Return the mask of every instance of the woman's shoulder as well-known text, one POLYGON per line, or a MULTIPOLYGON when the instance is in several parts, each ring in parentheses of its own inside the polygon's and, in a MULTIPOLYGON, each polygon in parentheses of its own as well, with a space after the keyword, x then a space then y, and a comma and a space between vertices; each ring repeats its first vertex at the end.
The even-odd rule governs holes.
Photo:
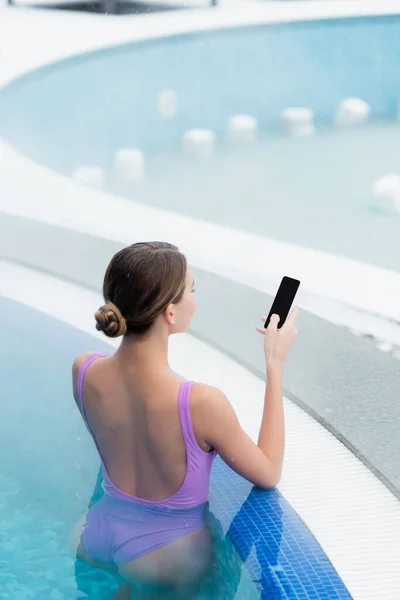
POLYGON ((193 403, 200 403, 209 402, 214 400, 219 397, 223 393, 220 389, 215 386, 200 382, 193 382, 192 389, 192 395, 193 403))
POLYGON ((200 420, 208 421, 211 414, 217 410, 221 404, 224 404, 227 400, 225 394, 218 387, 200 382, 196 382, 192 385, 190 402, 192 415, 196 418, 200 420))
POLYGON ((73 375, 77 375, 79 371, 80 368, 88 358, 94 354, 96 354, 96 351, 87 351, 78 355, 74 360, 72 366, 73 375))
POLYGON ((94 351, 87 351, 78 355, 74 360, 72 366, 72 376, 73 388, 75 400, 77 400, 77 385, 78 377, 80 369, 87 359, 91 356, 97 353, 94 351))
POLYGON ((193 429, 197 440, 201 447, 207 446, 206 452, 215 447, 214 441, 223 433, 226 424, 231 416, 232 407, 229 401, 223 392, 218 387, 202 383, 195 383, 192 387, 190 403, 193 429), (216 430, 218 430, 218 435, 214 435, 216 430))

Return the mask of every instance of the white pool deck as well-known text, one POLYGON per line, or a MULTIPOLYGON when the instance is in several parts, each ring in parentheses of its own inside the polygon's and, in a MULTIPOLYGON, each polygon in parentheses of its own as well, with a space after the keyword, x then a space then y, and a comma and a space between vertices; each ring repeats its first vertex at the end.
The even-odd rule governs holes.
MULTIPOLYGON (((303 283, 304 292, 299 304, 334 321, 354 325, 356 317, 360 331, 373 330, 383 338, 400 339, 399 330, 389 325, 389 319, 400 320, 400 274, 304 248, 300 248, 255 235, 139 204, 112 195, 83 188, 63 176, 38 165, 7 144, 0 142, 0 212, 21 216, 123 243, 131 243, 133 239, 163 239, 166 232, 185 251, 191 264, 272 293, 283 272, 297 273, 303 283), (273 266, 262 260, 267 255, 280 256, 273 266), (203 238, 208 240, 207 249, 202 244, 203 238)), ((284 476, 280 489, 320 542, 355 600, 398 600, 400 596, 400 503, 335 437, 286 399, 287 447, 284 476)), ((225 0, 220 7, 154 15, 112 16, 50 12, 42 10, 0 9, 0 86, 29 71, 69 56, 129 41, 198 30, 321 17, 385 14, 400 14, 400 0, 366 2, 361 0, 331 1, 258 2, 246 0, 229 3, 225 0)), ((171 338, 171 362, 184 376, 217 385, 225 391, 235 408, 243 427, 256 440, 261 416, 264 382, 220 352, 188 335, 171 338)), ((102 300, 97 294, 25 267, 0 260, 0 293, 68 322, 71 302, 81 307, 79 324, 74 313, 74 326, 94 336, 92 314, 102 300)))

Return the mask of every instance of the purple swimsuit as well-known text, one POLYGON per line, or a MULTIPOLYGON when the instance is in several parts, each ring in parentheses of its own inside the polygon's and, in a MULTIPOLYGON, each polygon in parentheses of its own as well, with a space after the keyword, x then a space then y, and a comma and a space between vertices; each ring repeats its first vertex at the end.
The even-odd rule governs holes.
MULTIPOLYGON (((208 494, 211 467, 216 453, 203 451, 198 444, 193 431, 190 409, 190 392, 193 382, 185 381, 181 384, 178 397, 178 410, 183 438, 186 446, 187 468, 185 479, 180 489, 170 497, 159 501, 144 500, 126 493, 116 487, 108 476, 104 463, 102 463, 104 496, 89 509, 83 529, 82 542, 85 551, 94 560, 110 565, 121 566, 139 557, 165 545, 202 526, 208 494)), ((82 397, 83 380, 86 369, 94 360, 105 355, 94 353, 82 364, 78 374, 77 390, 81 413, 97 447, 96 441, 87 420, 82 397)))

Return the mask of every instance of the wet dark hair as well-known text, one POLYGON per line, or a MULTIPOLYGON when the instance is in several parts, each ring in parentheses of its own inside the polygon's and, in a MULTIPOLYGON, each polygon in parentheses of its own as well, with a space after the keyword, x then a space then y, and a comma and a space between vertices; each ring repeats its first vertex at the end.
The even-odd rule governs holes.
POLYGON ((178 303, 184 294, 187 266, 187 262, 185 257, 176 246, 166 242, 139 242, 124 248, 114 255, 106 271, 103 284, 103 294, 106 304, 100 307, 95 314, 96 324, 96 329, 103 332, 106 336, 113 338, 123 335, 133 335, 142 336, 149 331, 157 317, 172 303, 178 303))

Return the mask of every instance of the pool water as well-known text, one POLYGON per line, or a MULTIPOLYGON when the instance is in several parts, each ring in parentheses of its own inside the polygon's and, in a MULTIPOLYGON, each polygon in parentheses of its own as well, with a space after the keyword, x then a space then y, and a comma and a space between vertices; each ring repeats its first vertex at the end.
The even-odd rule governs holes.
MULTIPOLYGON (((93 443, 74 404, 71 389, 71 364, 75 356, 93 345, 92 338, 44 314, 2 297, 0 301, 0 358, 3 376, 0 388, 0 451, 3 458, 0 474, 0 600, 75 600, 79 598, 94 600, 109 600, 122 582, 118 577, 75 560, 67 544, 68 535, 90 505, 102 495, 98 456, 93 443)), ((260 491, 231 470, 218 456, 212 468, 210 491, 210 523, 215 533, 217 556, 213 573, 206 579, 197 600, 284 600, 349 600, 349 593, 317 541, 278 490, 260 491)), ((96 340, 96 349, 109 354, 110 346, 96 340)))
MULTIPOLYGON (((0 358, 3 376, 0 388, 0 402, 2 417, 0 424, 0 450, 3 458, 0 473, 0 600, 74 600, 79 597, 94 600, 108 600, 121 583, 116 577, 100 570, 94 569, 74 559, 67 542, 70 531, 86 511, 96 482, 99 462, 91 440, 75 407, 71 392, 71 365, 74 356, 90 347, 90 338, 44 315, 2 298, 0 302, 0 324, 2 333, 0 345, 0 358)), ((208 581, 198 600, 234 598, 238 588, 242 599, 255 600, 261 597, 229 539, 221 537, 218 542, 218 578, 208 581)), ((95 342, 100 351, 110 352, 110 348, 102 343, 95 342)))
POLYGON ((400 125, 393 123, 376 123, 354 130, 324 129, 313 137, 302 139, 291 139, 281 136, 267 136, 253 145, 234 149, 221 144, 212 160, 196 162, 185 158, 181 153, 149 156, 147 178, 139 185, 123 186, 110 182, 111 189, 145 203, 266 236, 359 260, 400 272, 400 214, 385 212, 375 203, 372 191, 374 180, 388 173, 400 171, 400 125))

